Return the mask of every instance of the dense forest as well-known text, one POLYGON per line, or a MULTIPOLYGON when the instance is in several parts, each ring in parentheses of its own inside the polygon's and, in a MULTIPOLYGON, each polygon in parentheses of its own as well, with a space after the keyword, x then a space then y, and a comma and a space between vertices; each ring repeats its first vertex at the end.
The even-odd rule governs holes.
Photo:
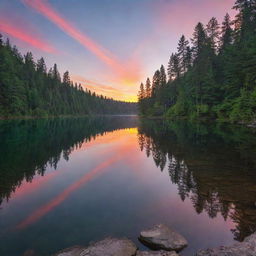
POLYGON ((34 61, 33 55, 30 51, 23 57, 16 47, 11 45, 9 39, 4 42, 0 33, 0 118, 5 118, 25 116, 44 117, 50 116, 69 115, 112 114, 132 114, 136 113, 137 103, 131 103, 118 101, 93 93, 89 90, 85 89, 79 84, 74 83, 70 80, 69 71, 64 72, 62 80, 56 64, 47 71, 45 60, 41 57, 38 61, 34 61))
POLYGON ((187 40, 184 35, 181 36, 176 53, 171 54, 166 72, 163 65, 154 74, 152 81, 148 78, 145 84, 141 84, 138 96, 140 113, 145 116, 164 116, 170 118, 183 118, 196 119, 201 118, 225 120, 235 122, 246 122, 255 120, 256 116, 256 0, 236 0, 233 8, 238 12, 233 20, 227 13, 221 25, 214 16, 206 26, 199 22, 195 28, 191 41, 187 40))

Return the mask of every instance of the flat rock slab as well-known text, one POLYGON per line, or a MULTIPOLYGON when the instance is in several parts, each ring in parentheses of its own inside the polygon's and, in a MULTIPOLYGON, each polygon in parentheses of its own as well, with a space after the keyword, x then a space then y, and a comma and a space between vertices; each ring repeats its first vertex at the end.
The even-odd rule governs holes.
POLYGON ((165 225, 163 224, 159 224, 150 229, 141 232, 140 235, 139 239, 142 243, 151 248, 155 249, 159 249, 171 251, 179 251, 186 247, 188 243, 184 237, 176 232, 165 225))
POLYGON ((172 251, 138 251, 136 255, 137 256, 178 256, 178 254, 176 252, 172 251))
POLYGON ((54 255, 57 256, 135 256, 136 254, 137 249, 133 242, 127 239, 126 239, 107 238, 103 240, 91 245, 90 246, 85 248, 85 247, 76 246, 62 251, 54 255))
POLYGON ((196 256, 256 256, 256 233, 254 233, 254 234, 248 237, 241 243, 235 243, 234 245, 230 246, 222 246, 217 248, 204 250, 201 250, 197 252, 196 256))

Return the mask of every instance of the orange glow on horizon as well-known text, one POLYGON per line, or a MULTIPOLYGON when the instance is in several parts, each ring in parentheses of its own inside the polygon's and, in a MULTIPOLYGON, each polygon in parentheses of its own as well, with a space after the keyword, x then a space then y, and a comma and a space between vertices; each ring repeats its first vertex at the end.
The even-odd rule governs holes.
POLYGON ((8 21, 2 18, 0 18, 0 31, 1 31, 26 43, 36 48, 49 53, 56 53, 57 51, 50 45, 41 39, 37 38, 35 38, 35 35, 29 34, 28 35, 28 31, 20 28, 17 28, 17 26, 14 27, 14 26, 8 23, 8 21))
POLYGON ((135 94, 126 92, 121 89, 114 88, 113 86, 105 85, 86 79, 79 75, 71 75, 71 78, 74 82, 81 83, 81 84, 84 89, 86 88, 99 95, 103 95, 109 98, 113 98, 116 100, 120 100, 128 102, 136 102, 138 101, 137 96, 137 91, 135 94))

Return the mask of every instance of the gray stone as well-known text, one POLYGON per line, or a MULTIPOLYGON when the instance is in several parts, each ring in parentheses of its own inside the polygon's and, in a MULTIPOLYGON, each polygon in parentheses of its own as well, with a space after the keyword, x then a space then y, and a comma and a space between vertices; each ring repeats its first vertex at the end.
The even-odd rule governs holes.
POLYGON ((217 248, 204 250, 201 250, 197 252, 196 256, 256 256, 256 233, 253 234, 245 239, 244 242, 240 243, 238 242, 231 246, 222 246, 217 248))
POLYGON ((54 255, 57 256, 135 256, 136 254, 137 249, 133 242, 127 239, 126 239, 107 238, 103 240, 95 243, 87 247, 83 247, 77 246, 70 248, 64 250, 54 255))
POLYGON ((54 254, 54 256, 78 256, 82 255, 80 253, 86 248, 79 246, 73 246, 75 247, 71 247, 58 252, 59 253, 54 254))
POLYGON ((176 252, 172 251, 138 251, 136 255, 137 256, 178 256, 178 254, 176 252))
POLYGON ((165 225, 161 224, 159 224, 148 230, 142 231, 140 234, 139 240, 144 244, 149 247, 155 249, 161 249, 171 251, 179 251, 186 247, 188 243, 184 237, 176 232, 165 225))

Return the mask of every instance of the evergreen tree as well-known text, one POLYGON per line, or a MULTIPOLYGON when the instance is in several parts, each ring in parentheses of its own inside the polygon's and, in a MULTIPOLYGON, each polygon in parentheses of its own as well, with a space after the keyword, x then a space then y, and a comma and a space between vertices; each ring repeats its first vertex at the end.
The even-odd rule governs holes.
POLYGON ((151 83, 149 78, 147 78, 145 86, 146 87, 145 92, 147 98, 150 98, 151 96, 151 83))
POLYGON ((37 61, 37 63, 36 68, 39 73, 47 74, 45 73, 47 73, 47 70, 45 62, 43 57, 41 58, 37 61))
POLYGON ((160 79, 159 84, 160 82, 160 88, 164 88, 166 84, 167 80, 167 78, 164 66, 162 65, 161 64, 160 71, 160 79))
POLYGON ((71 82, 70 78, 69 73, 67 70, 63 75, 63 83, 66 85, 71 85, 71 82))
POLYGON ((208 37, 210 41, 211 46, 214 52, 217 53, 218 49, 218 45, 220 38, 220 30, 219 32, 220 27, 218 22, 216 18, 214 16, 208 23, 206 28, 208 36, 208 37))
POLYGON ((195 28, 193 35, 192 41, 193 45, 193 56, 195 63, 201 57, 203 50, 207 43, 207 36, 205 32, 205 30, 203 24, 199 22, 195 28))
POLYGON ((154 75, 152 81, 152 97, 156 97, 156 95, 161 85, 161 79, 160 77, 161 75, 159 70, 157 70, 154 75))
POLYGON ((173 70, 174 54, 172 54, 169 59, 168 65, 167 68, 168 81, 171 82, 173 81, 174 75, 173 70))
POLYGON ((52 78, 57 81, 60 82, 61 81, 60 74, 57 67, 57 63, 56 65, 55 63, 52 71, 52 78))
POLYGON ((139 99, 139 101, 141 101, 145 98, 145 94, 144 85, 142 82, 140 85, 140 89, 138 97, 139 99))
POLYGON ((221 54, 226 48, 230 46, 233 40, 232 36, 233 32, 231 25, 231 20, 229 14, 227 13, 224 18, 224 20, 222 24, 221 33, 220 51, 221 54))
POLYGON ((187 72, 192 66, 192 51, 190 47, 191 46, 187 46, 186 53, 184 61, 185 63, 185 68, 187 72))
POLYGON ((180 73, 183 74, 187 71, 187 65, 188 67, 187 60, 187 52, 189 44, 189 43, 186 39, 184 35, 183 34, 178 43, 178 51, 177 55, 179 60, 180 73))

